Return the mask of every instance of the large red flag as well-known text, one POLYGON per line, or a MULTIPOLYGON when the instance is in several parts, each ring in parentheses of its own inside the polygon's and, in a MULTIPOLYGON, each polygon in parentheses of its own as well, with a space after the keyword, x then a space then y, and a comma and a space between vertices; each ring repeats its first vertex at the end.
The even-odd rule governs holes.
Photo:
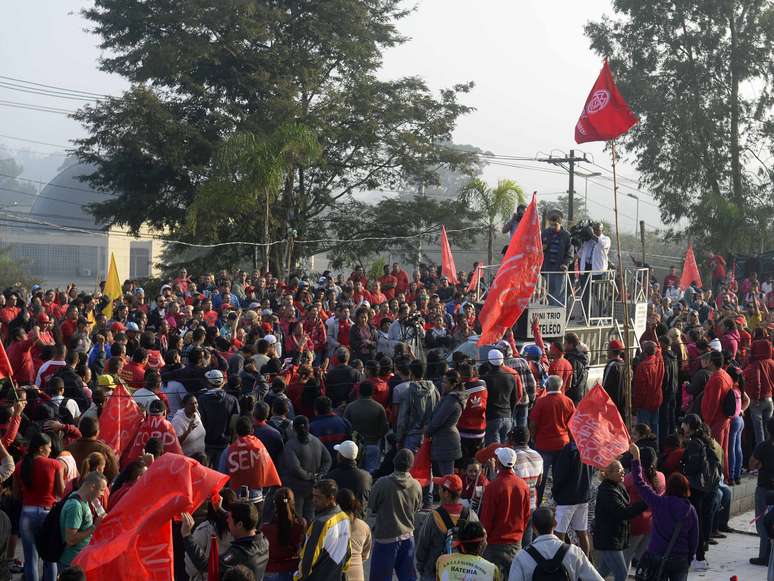
POLYGON ((599 468, 605 468, 615 459, 628 450, 630 438, 628 431, 618 409, 602 386, 598 382, 580 402, 569 423, 569 427, 578 448, 583 463, 599 468))
POLYGON ((474 292, 477 288, 483 272, 483 267, 480 265, 478 265, 474 272, 470 282, 466 290, 467 293, 474 292))
POLYGON ((140 425, 134 437, 121 458, 121 467, 124 468, 133 461, 139 458, 143 453, 145 446, 150 438, 155 438, 160 441, 163 447, 163 452, 168 453, 183 454, 176 431, 170 422, 164 416, 148 416, 140 425))
POLYGON ((479 316, 482 328, 479 345, 491 344, 501 340, 507 329, 513 326, 526 307, 538 280, 543 259, 540 224, 536 207, 536 197, 533 193, 532 200, 510 241, 507 251, 502 260, 494 280, 490 286, 486 300, 479 316))
POLYGON ((223 487, 228 477, 204 466, 193 460, 177 454, 164 454, 150 465, 149 469, 131 488, 97 526, 89 545, 78 554, 72 564, 82 568, 90 581, 172 581, 174 577, 171 521, 182 512, 194 512, 199 505, 223 487))
POLYGON ((113 448, 119 458, 124 451, 130 446, 138 430, 143 419, 143 415, 138 406, 123 385, 119 384, 113 391, 104 406, 103 412, 100 416, 100 439, 113 448))
POLYGON ((582 143, 594 141, 607 141, 612 140, 627 132, 638 121, 619 91, 612 76, 607 60, 605 60, 603 67, 597 79, 588 96, 581 115, 576 125, 575 132, 575 143, 582 143))
POLYGON ((238 490, 240 486, 245 485, 252 489, 281 486, 281 480, 278 474, 274 463, 266 448, 260 440, 252 434, 239 438, 227 448, 226 466, 230 479, 230 488, 238 490))
POLYGON ((693 246, 689 244, 686 254, 679 284, 680 290, 685 290, 692 282, 696 282, 700 288, 702 286, 702 282, 692 247, 693 246))
POLYGON ((0 379, 11 378, 13 375, 13 369, 11 365, 4 347, 1 340, 0 342, 0 379))
POLYGON ((432 477, 431 456, 431 439, 426 437, 417 453, 416 452, 414 463, 410 471, 411 476, 419 482, 421 486, 429 486, 432 477))
POLYGON ((452 285, 457 285, 459 281, 458 281, 456 268, 449 242, 447 236, 445 226, 442 225, 441 236, 441 253, 442 275, 446 277, 452 285))

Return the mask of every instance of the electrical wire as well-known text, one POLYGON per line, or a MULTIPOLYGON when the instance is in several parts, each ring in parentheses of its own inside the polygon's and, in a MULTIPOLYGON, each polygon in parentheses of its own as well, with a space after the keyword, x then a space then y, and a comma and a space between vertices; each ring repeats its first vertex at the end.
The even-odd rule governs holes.
POLYGON ((36 105, 32 104, 12 101, 0 100, 0 106, 22 109, 40 112, 45 112, 66 115, 71 115, 76 113, 74 111, 53 107, 36 105))
POLYGON ((66 88, 59 86, 51 85, 29 81, 4 75, 0 75, 0 79, 17 83, 21 83, 34 86, 66 92, 75 94, 79 94, 94 97, 107 98, 111 98, 111 95, 102 94, 89 91, 84 91, 66 88))

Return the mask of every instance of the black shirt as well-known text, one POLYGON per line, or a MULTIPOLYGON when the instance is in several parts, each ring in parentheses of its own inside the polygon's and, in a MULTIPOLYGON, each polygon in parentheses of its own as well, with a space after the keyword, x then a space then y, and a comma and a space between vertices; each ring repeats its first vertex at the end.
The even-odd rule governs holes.
POLYGON ((757 485, 765 489, 774 491, 774 441, 766 440, 755 448, 753 456, 762 463, 759 471, 757 485))

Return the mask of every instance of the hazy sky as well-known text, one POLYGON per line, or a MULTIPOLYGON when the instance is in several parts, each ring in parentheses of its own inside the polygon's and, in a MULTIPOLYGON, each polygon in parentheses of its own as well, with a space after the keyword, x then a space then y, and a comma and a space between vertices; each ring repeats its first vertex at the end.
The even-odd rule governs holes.
MULTIPOLYGON (((531 156, 566 152, 574 146, 573 129, 587 95, 601 67, 601 60, 589 50, 582 25, 610 11, 610 0, 518 0, 418 0, 416 11, 400 23, 400 30, 412 40, 385 55, 384 75, 390 78, 408 75, 422 76, 433 89, 473 80, 477 85, 464 101, 478 110, 460 121, 454 141, 471 144, 501 155, 531 156)), ((0 3, 0 19, 4 24, 0 42, 0 75, 99 94, 117 94, 127 86, 123 79, 97 70, 97 38, 86 31, 88 23, 79 15, 80 8, 91 3, 74 0, 5 0, 0 3)), ((67 146, 68 140, 83 135, 82 127, 64 115, 0 106, 0 134, 67 146)), ((554 166, 529 162, 514 162, 521 167, 488 167, 485 177, 493 182, 500 178, 515 178, 528 193, 534 190, 545 199, 554 199, 567 188, 567 176, 550 173, 554 166)), ((607 220, 611 217, 610 157, 598 143, 574 148, 588 153, 603 169, 587 164, 585 170, 602 172, 602 176, 588 180, 589 210, 607 220)), ((21 93, 0 87, 0 101, 30 103, 72 110, 80 106, 77 101, 21 93)), ((641 194, 640 217, 654 227, 661 222, 651 197, 641 194)), ((633 230, 636 201, 621 195, 622 230, 633 230)), ((56 147, 24 143, 0 136, 0 145, 43 152, 58 151, 56 147)), ((623 181, 622 194, 633 193, 634 182, 623 181)), ((575 189, 583 196, 585 181, 578 178, 575 189)), ((624 165, 621 175, 634 178, 634 170, 624 165)))

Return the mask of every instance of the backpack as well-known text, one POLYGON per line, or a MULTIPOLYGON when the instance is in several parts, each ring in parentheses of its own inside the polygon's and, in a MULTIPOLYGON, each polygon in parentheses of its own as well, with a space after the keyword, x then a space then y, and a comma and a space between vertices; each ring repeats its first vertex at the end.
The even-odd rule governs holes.
POLYGON ((551 559, 545 559, 532 544, 525 549, 536 563, 536 566, 531 578, 534 581, 571 581, 569 574, 567 570, 562 563, 564 556, 568 553, 570 546, 564 542, 551 559))
POLYGON ((683 473, 687 476, 692 487, 705 492, 714 491, 719 483, 721 470, 719 461, 713 450, 708 450, 707 445, 699 438, 693 438, 691 442, 694 451, 689 454, 684 454, 681 464, 683 469, 683 473))
POLYGON ((435 391, 435 386, 427 390, 426 385, 422 385, 417 382, 411 382, 408 397, 408 408, 413 416, 415 425, 409 425, 407 429, 411 430, 418 426, 424 426, 429 417, 432 412, 433 404, 433 391, 435 391))
POLYGON ((35 543, 39 556, 45 561, 54 563, 59 561, 66 547, 65 541, 61 533, 61 516, 65 503, 72 498, 78 498, 77 493, 73 493, 54 504, 46 516, 43 523, 35 537, 35 543))
POLYGON ((461 512, 456 525, 455 525, 447 511, 441 505, 434 512, 439 516, 443 524, 441 530, 446 536, 444 544, 444 554, 451 554, 458 538, 458 531, 462 523, 468 520, 470 513, 470 509, 464 505, 461 512))
POLYGON ((736 414, 736 397, 734 389, 730 389, 725 394, 722 399, 721 406, 723 413, 727 418, 733 418, 736 414))

